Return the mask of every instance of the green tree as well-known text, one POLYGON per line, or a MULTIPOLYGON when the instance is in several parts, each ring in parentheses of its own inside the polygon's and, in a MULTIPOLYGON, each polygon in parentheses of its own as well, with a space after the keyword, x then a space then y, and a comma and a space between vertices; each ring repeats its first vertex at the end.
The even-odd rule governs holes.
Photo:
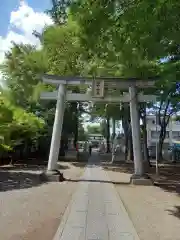
POLYGON ((43 51, 39 51, 34 47, 30 45, 16 44, 14 43, 12 48, 6 54, 5 60, 2 67, 3 76, 6 82, 6 85, 11 92, 10 96, 13 102, 19 106, 26 108, 30 106, 30 105, 34 100, 34 91, 35 87, 39 84, 40 80, 40 76, 47 71, 47 59, 43 51))
MULTIPOLYGON (((80 37, 82 45, 86 48, 89 53, 96 55, 99 59, 103 59, 107 62, 114 62, 114 65, 118 66, 121 75, 131 77, 139 77, 144 78, 148 76, 160 75, 160 80, 158 81, 156 90, 143 91, 151 94, 156 92, 159 97, 158 102, 160 103, 159 112, 159 122, 161 127, 159 143, 160 147, 159 158, 162 158, 162 147, 165 135, 169 117, 178 111, 179 107, 178 101, 179 97, 175 89, 175 82, 179 73, 179 38, 178 27, 179 17, 178 10, 180 6, 179 2, 175 1, 161 1, 151 2, 148 0, 136 1, 121 1, 117 2, 111 1, 105 2, 100 0, 95 2, 90 0, 82 1, 80 0, 71 5, 71 10, 74 14, 74 18, 80 26, 81 30, 81 35, 80 37), (159 59, 168 57, 169 61, 165 64, 160 64, 159 59)), ((145 120, 145 114, 143 119, 145 120)), ((144 128, 144 133, 146 132, 144 128)))
POLYGON ((33 143, 35 143, 44 127, 44 123, 45 124, 43 119, 39 118, 32 113, 28 113, 23 109, 12 104, 6 97, 2 92, 0 101, 1 101, 0 107, 1 109, 0 123, 1 137, 0 145, 1 155, 4 151, 13 152, 17 148, 15 147, 22 145, 24 142, 24 146, 26 149, 26 153, 30 151, 33 143))
POLYGON ((77 24, 69 19, 69 22, 66 24, 62 26, 56 26, 58 25, 48 27, 44 32, 43 35, 43 46, 48 58, 49 71, 50 73, 65 76, 73 76, 80 75, 83 68, 84 68, 82 60, 81 62, 82 49, 80 45, 78 37, 77 38, 79 29, 77 24))
POLYGON ((100 125, 88 125, 87 128, 87 133, 90 134, 102 134, 100 125))
MULTIPOLYGON (((43 42, 42 40, 44 50, 47 54, 49 69, 49 73, 58 75, 71 77, 83 74, 82 73, 86 67, 85 63, 82 58, 82 54, 84 51, 80 44, 78 36, 79 29, 78 25, 69 18, 67 23, 61 26, 57 25, 49 27, 44 31, 43 36, 43 42)), ((74 144, 75 146, 78 139, 78 120, 82 112, 84 112, 83 105, 77 102, 72 103, 68 104, 71 110, 73 121, 74 144)), ((82 85, 83 86, 72 86, 68 88, 70 90, 75 93, 79 93, 81 90, 85 91, 86 87, 82 85)))
POLYGON ((87 134, 87 133, 84 128, 82 124, 79 124, 78 133, 78 140, 81 141, 86 141, 88 137, 87 134))

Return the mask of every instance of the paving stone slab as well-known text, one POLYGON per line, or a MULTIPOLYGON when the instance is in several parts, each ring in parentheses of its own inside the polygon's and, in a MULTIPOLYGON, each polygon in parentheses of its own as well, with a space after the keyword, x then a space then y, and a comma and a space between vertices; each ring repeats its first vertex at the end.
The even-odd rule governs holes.
MULTIPOLYGON (((113 185, 110 181, 106 172, 102 169, 100 165, 95 164, 88 164, 79 184, 79 186, 70 203, 64 216, 64 219, 60 226, 54 239, 52 240, 99 240, 139 240, 138 236, 120 198, 119 198, 115 189, 113 185)), ((90 163, 92 159, 94 163, 97 155, 90 158, 90 163)))

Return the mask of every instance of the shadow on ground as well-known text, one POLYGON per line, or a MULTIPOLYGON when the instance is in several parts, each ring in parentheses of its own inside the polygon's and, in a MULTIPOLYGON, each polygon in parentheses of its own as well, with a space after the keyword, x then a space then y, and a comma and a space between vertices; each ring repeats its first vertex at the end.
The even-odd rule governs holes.
MULTIPOLYGON (((171 192, 173 192, 179 195, 180 197, 180 164, 161 164, 159 168, 159 176, 157 177, 155 173, 156 172, 155 165, 151 165, 153 166, 149 169, 148 173, 153 180, 154 178, 155 184, 155 186, 159 187, 166 191, 171 192)), ((123 172, 124 173, 132 174, 134 168, 133 163, 116 163, 112 164, 108 163, 102 163, 103 168, 107 171, 123 172)))
MULTIPOLYGON (((43 164, 18 164, 10 165, 0 166, 0 172, 1 170, 8 171, 14 170, 21 171, 37 171, 46 169, 47 165, 47 163, 43 164)), ((65 170, 69 168, 69 166, 61 165, 59 162, 58 164, 58 169, 60 169, 65 170)))
MULTIPOLYGON (((16 165, 11 165, 1 166, 0 169, 0 191, 8 191, 13 190, 24 189, 38 186, 46 183, 40 179, 40 172, 46 169, 47 165, 48 164, 35 165, 27 164, 29 165, 21 164, 14 164, 16 165)), ((61 165, 60 162, 58 165, 58 169, 63 170, 69 169, 69 166, 65 165, 61 165)))
POLYGON ((120 162, 116 163, 118 162, 113 163, 107 162, 103 162, 101 163, 103 168, 107 171, 121 172, 131 174, 133 174, 134 168, 132 167, 134 167, 133 163, 128 163, 120 162))
POLYGON ((174 209, 172 210, 166 210, 170 213, 169 214, 174 216, 178 218, 180 218, 180 206, 174 206, 174 209))
POLYGON ((67 179, 64 181, 73 182, 84 182, 99 183, 109 183, 117 185, 129 185, 130 184, 130 180, 129 182, 118 182, 112 181, 98 180, 99 179, 94 180, 82 179, 73 180, 75 179, 67 179))
POLYGON ((14 171, 0 171, 0 192, 4 191, 3 192, 12 190, 25 189, 38 186, 44 184, 40 179, 38 174, 28 172, 14 171))
POLYGON ((72 165, 76 167, 80 167, 84 168, 88 162, 86 161, 83 161, 79 162, 71 162, 72 165))
MULTIPOLYGON (((173 192, 179 195, 180 197, 180 166, 179 164, 175 165, 176 164, 171 165, 169 164, 160 167, 160 173, 159 177, 155 180, 155 185, 169 192, 173 192)), ((155 168, 154 165, 151 171, 155 172, 155 168)))

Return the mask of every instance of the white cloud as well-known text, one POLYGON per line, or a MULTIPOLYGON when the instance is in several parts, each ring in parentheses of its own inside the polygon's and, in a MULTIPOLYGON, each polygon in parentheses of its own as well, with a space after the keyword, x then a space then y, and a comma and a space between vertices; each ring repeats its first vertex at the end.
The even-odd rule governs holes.
POLYGON ((52 21, 49 16, 42 12, 36 12, 23 1, 20 5, 18 10, 16 11, 11 12, 11 16, 10 23, 13 27, 13 25, 23 32, 27 35, 29 35, 35 28, 37 31, 41 31, 44 26, 52 24, 52 21))
POLYGON ((38 46, 40 45, 39 41, 36 37, 32 35, 32 33, 35 29, 37 32, 42 32, 42 30, 46 25, 50 25, 54 23, 53 22, 51 18, 46 14, 42 12, 35 12, 25 1, 21 1, 19 6, 17 10, 12 11, 10 17, 9 30, 6 36, 4 37, 0 36, 0 63, 3 61, 5 52, 12 46, 12 41, 16 42, 17 43, 23 43, 30 44, 38 46))

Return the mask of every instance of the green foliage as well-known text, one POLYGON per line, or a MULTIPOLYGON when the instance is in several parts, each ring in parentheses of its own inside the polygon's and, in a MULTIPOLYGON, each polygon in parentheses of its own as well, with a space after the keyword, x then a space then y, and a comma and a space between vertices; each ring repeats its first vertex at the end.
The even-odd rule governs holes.
POLYGON ((101 134, 101 129, 100 125, 88 125, 87 128, 87 133, 90 134, 101 134))
POLYGON ((47 13, 50 14, 51 17, 57 25, 63 25, 67 20, 67 7, 70 5, 71 1, 72 0, 53 0, 51 1, 53 6, 52 9, 48 10, 47 13))
POLYGON ((86 1, 78 0, 80 1, 75 1, 71 8, 74 14, 74 17, 80 25, 82 30, 82 42, 91 49, 100 52, 100 47, 104 49, 108 49, 108 42, 111 42, 115 52, 121 52, 124 59, 139 63, 138 59, 145 59, 143 58, 154 59, 171 54, 173 49, 170 44, 174 46, 179 42, 179 31, 178 27, 180 3, 177 1, 163 1, 159 0, 155 1, 145 0, 137 0, 133 1, 129 0, 125 1, 116 1, 112 0, 108 1, 97 0, 99 1, 85 0, 86 1))
MULTIPOLYGON (((81 54, 82 48, 81 50, 77 36, 78 28, 76 24, 72 21, 62 27, 55 26, 46 28, 42 36, 41 37, 42 49, 38 50, 33 46, 21 44, 13 44, 12 48, 6 54, 5 60, 1 68, 6 85, 7 91, 3 90, 4 102, 0 105, 1 111, 0 119, 1 137, 2 149, 6 150, 10 148, 12 151, 19 143, 30 141, 29 145, 34 141, 38 147, 41 137, 41 143, 43 136, 45 142, 49 139, 50 141, 54 118, 56 101, 47 102, 39 99, 40 93, 43 91, 53 91, 55 88, 49 85, 42 84, 41 79, 42 74, 46 73, 50 73, 69 76, 81 75, 81 69, 85 69, 82 65, 81 54)), ((78 120, 81 113, 77 107, 77 103, 67 103, 64 117, 63 134, 68 135, 77 132, 78 120)), ((73 86, 72 90, 75 92, 79 92, 79 88, 73 86)))
POLYGON ((9 100, 2 96, 1 99, 1 103, 0 108, 1 112, 0 119, 0 127, 1 137, 0 135, 1 143, 1 149, 3 149, 7 151, 12 150, 14 146, 21 143, 24 139, 31 138, 37 138, 44 126, 44 121, 33 114, 27 112, 23 109, 19 107, 13 106, 9 101, 9 100))
POLYGON ((100 122, 101 120, 107 118, 105 117, 109 117, 117 120, 121 120, 122 118, 122 111, 120 109, 120 104, 109 104, 99 103, 95 103, 92 108, 91 111, 91 121, 97 121, 99 118, 100 122))
POLYGON ((107 124, 106 120, 103 120, 100 125, 101 132, 104 137, 107 138, 107 134, 108 136, 107 131, 107 124))
POLYGON ((9 96, 14 103, 22 107, 27 107, 33 99, 34 86, 38 84, 40 80, 40 75, 47 71, 47 64, 46 57, 43 51, 37 51, 34 46, 28 45, 18 44, 20 45, 14 44, 10 51, 6 53, 6 57, 2 67, 3 76, 6 81, 6 85, 11 92, 10 96, 9 96))
POLYGON ((87 133, 84 128, 82 124, 79 124, 78 133, 78 140, 81 141, 86 141, 88 138, 87 133))
POLYGON ((75 22, 69 22, 69 23, 62 26, 53 26, 49 27, 44 31, 43 38, 43 42, 44 50, 46 51, 48 60, 49 68, 50 73, 54 74, 58 74, 64 76, 69 76, 80 75, 80 72, 83 67, 82 65, 81 58, 82 49, 81 49, 77 35, 79 29, 75 22))

